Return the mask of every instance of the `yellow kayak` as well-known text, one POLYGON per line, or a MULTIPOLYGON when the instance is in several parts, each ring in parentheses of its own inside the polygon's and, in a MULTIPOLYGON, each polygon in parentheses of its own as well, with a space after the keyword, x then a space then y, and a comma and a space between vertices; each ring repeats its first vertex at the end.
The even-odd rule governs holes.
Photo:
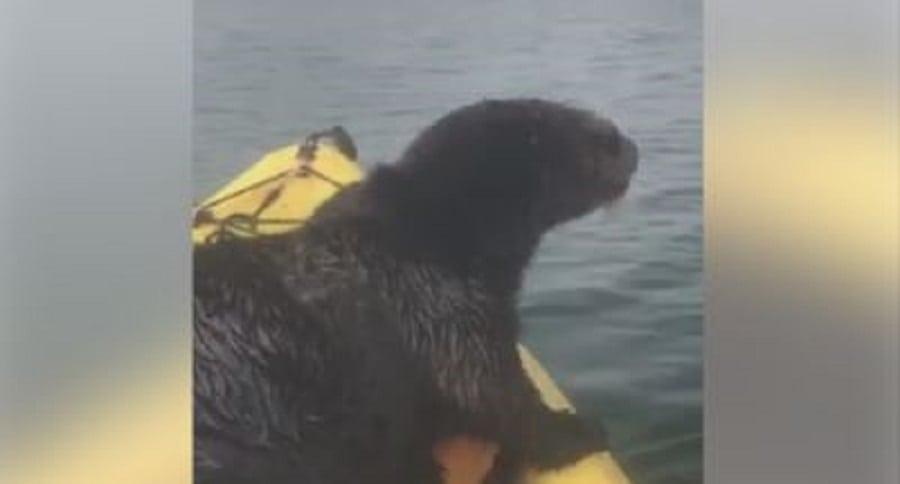
MULTIPOLYGON (((267 154, 195 208, 192 236, 194 245, 212 243, 222 237, 247 237, 284 232, 298 227, 322 203, 348 184, 361 180, 365 174, 355 158, 356 151, 345 132, 337 128, 338 137, 334 131, 311 135, 303 144, 282 147, 267 154)), ((587 456, 571 466, 551 472, 531 472, 528 484, 631 484, 609 451, 587 456)), ((496 450, 490 444, 462 438, 440 447, 438 458, 446 469, 445 484, 478 484, 476 479, 490 463, 496 450)), ((524 367, 545 401, 551 408, 574 410, 571 404, 537 360, 524 346, 520 346, 520 353, 524 367)))

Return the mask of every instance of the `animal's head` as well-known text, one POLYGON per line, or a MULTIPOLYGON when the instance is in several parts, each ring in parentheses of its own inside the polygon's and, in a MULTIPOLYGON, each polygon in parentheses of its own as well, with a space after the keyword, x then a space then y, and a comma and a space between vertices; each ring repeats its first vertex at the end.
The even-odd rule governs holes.
POLYGON ((454 110, 423 131, 411 144, 397 165, 397 169, 415 183, 427 199, 446 210, 446 216, 462 215, 480 223, 474 224, 501 230, 511 221, 525 222, 539 232, 585 214, 602 205, 620 198, 626 191, 637 166, 638 152, 636 145, 611 122, 587 110, 539 99, 486 100, 454 110))

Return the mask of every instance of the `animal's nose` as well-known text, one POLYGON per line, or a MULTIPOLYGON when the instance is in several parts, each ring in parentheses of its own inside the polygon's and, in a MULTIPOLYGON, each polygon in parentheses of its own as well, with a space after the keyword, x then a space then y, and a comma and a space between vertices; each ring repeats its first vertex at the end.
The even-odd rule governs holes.
POLYGON ((636 171, 639 157, 637 144, 629 137, 621 132, 614 123, 605 119, 600 119, 593 127, 595 139, 599 150, 605 155, 609 156, 618 161, 617 163, 622 171, 629 176, 636 171))
POLYGON ((636 143, 629 137, 624 135, 619 135, 620 140, 619 144, 620 148, 619 158, 622 159, 630 173, 634 173, 637 168, 639 157, 639 151, 636 143))

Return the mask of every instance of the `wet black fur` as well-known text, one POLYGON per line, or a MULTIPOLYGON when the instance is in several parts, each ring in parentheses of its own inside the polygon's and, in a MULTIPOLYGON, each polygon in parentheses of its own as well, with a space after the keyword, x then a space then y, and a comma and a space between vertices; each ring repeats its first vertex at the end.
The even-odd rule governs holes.
POLYGON ((543 232, 623 195, 637 160, 636 147, 610 123, 582 110, 540 100, 485 101, 456 110, 422 132, 396 163, 376 169, 371 176, 325 203, 302 229, 288 234, 252 240, 227 241, 194 250, 194 352, 195 475, 199 483, 420 484, 437 481, 439 474, 431 455, 432 444, 442 437, 468 433, 499 442, 504 452, 492 481, 513 481, 525 460, 538 467, 556 467, 605 445, 573 415, 546 410, 524 374, 516 351, 519 329, 516 301, 525 270, 543 232))

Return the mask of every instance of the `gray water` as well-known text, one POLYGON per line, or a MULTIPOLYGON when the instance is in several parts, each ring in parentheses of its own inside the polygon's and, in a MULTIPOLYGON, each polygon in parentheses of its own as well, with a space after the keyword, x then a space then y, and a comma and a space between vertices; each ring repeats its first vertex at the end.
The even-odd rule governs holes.
POLYGON ((201 198, 271 148, 294 142, 308 132, 335 124, 344 125, 356 139, 366 165, 392 160, 421 127, 454 107, 486 97, 538 96, 573 102, 606 113, 635 138, 641 148, 642 162, 630 195, 617 206, 558 229, 546 239, 531 270, 521 304, 526 339, 586 417, 607 426, 616 454, 638 484, 701 482, 702 450, 702 326, 701 1, 577 0, 547 3, 509 0, 397 1, 197 0, 196 7, 195 159, 193 169, 196 198, 201 198))

